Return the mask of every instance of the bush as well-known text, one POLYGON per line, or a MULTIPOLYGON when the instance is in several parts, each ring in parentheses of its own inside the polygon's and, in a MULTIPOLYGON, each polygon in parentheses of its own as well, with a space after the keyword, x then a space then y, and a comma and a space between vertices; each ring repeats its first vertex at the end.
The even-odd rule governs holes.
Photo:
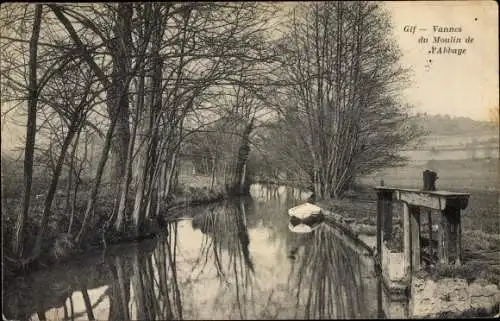
POLYGON ((459 266, 446 264, 438 264, 433 267, 427 267, 417 272, 416 277, 423 278, 430 277, 434 282, 444 278, 456 278, 465 279, 469 283, 471 283, 477 279, 484 279, 499 285, 500 280, 499 276, 491 270, 490 266, 486 263, 482 262, 468 262, 459 266))

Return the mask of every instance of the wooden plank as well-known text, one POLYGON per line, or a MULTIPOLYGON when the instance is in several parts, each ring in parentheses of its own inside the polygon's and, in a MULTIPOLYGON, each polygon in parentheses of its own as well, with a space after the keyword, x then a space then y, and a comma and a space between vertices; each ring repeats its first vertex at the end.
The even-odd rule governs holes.
POLYGON ((383 211, 384 215, 382 224, 383 226, 383 240, 384 242, 388 242, 392 240, 392 236, 393 216, 393 194, 391 193, 384 193, 383 211))
POLYGON ((411 245, 411 253, 412 258, 411 262, 412 270, 411 268, 412 273, 420 269, 421 258, 420 239, 420 208, 413 206, 409 206, 410 217, 411 245))
POLYGON ((430 243, 431 245, 432 243, 432 235, 433 237, 432 228, 432 210, 430 209, 424 209, 427 211, 427 215, 428 231, 428 236, 430 243))
POLYGON ((424 206, 434 208, 439 210, 443 210, 447 204, 464 209, 467 207, 470 194, 466 193, 460 193, 445 191, 428 191, 413 189, 404 189, 388 187, 375 187, 376 192, 385 192, 394 194, 396 200, 407 201, 411 205, 424 206), (413 203, 412 198, 423 204, 413 203), (441 201, 441 205, 435 205, 435 203, 441 201), (431 206, 424 205, 431 202, 431 206), (401 197, 407 198, 402 200, 401 197))
POLYGON ((439 237, 438 250, 439 259, 440 263, 449 264, 452 257, 455 259, 455 264, 460 265, 461 263, 462 248, 461 243, 461 226, 460 209, 451 207, 448 207, 443 211, 441 213, 438 236, 439 237))
POLYGON ((449 264, 449 226, 448 221, 444 212, 442 210, 439 221, 438 242, 438 258, 440 263, 445 264, 449 264))
POLYGON ((461 265, 461 224, 460 209, 454 208, 447 208, 445 211, 445 218, 447 219, 449 227, 449 244, 450 248, 449 251, 453 252, 453 256, 456 265, 461 265))
POLYGON ((390 191, 392 192, 397 191, 401 191, 413 193, 420 193, 437 196, 452 197, 468 197, 471 195, 468 193, 455 192, 447 191, 428 191, 417 189, 399 188, 395 187, 381 186, 376 186, 374 189, 378 191, 390 191))
POLYGON ((409 205, 420 206, 426 207, 439 210, 444 210, 446 206, 446 198, 444 197, 437 196, 422 192, 395 191, 396 199, 408 203, 409 205))
POLYGON ((462 235, 461 222, 461 217, 460 213, 461 212, 457 213, 456 220, 457 225, 456 228, 457 233, 456 238, 457 236, 456 245, 457 257, 455 263, 455 265, 461 265, 462 259, 462 244, 461 239, 462 235))
POLYGON ((403 203, 403 234, 404 252, 403 265, 404 273, 405 277, 409 277, 411 272, 411 238, 410 219, 410 215, 409 206, 407 203, 403 203))
POLYGON ((383 197, 383 193, 378 193, 377 191, 377 252, 381 259, 382 251, 382 219, 384 214, 383 213, 383 204, 384 200, 383 197))

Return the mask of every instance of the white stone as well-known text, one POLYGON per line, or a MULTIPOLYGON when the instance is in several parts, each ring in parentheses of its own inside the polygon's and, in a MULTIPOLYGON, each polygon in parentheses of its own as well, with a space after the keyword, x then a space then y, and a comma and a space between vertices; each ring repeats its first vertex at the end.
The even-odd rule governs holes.
POLYGON ((485 295, 488 295, 493 296, 499 292, 499 289, 497 285, 495 284, 489 284, 485 286, 485 291, 487 294, 485 295))
POLYGON ((412 316, 417 318, 422 317, 436 316, 442 313, 463 313, 470 309, 484 309, 488 312, 491 312, 494 306, 494 301, 493 296, 484 296, 489 291, 485 291, 486 286, 479 283, 473 283, 468 286, 466 280, 455 278, 444 278, 436 282, 429 280, 412 280, 412 297, 413 303, 412 316))
POLYGON ((470 304, 471 308, 476 309, 481 309, 486 310, 487 313, 491 313, 495 304, 494 299, 492 296, 478 296, 476 297, 471 297, 471 301, 470 304))
POLYGON ((478 282, 473 282, 475 283, 470 284, 468 289, 470 297, 483 296, 484 296, 484 291, 483 293, 484 286, 478 282))
POLYGON ((496 293, 494 296, 494 300, 495 304, 500 304, 500 292, 496 293))
POLYGON ((402 281, 405 277, 404 262, 403 264, 404 258, 404 254, 402 253, 394 253, 388 252, 390 253, 387 253, 389 261, 388 269, 389 279, 392 281, 402 281))
POLYGON ((313 204, 309 203, 305 203, 292 208, 287 211, 290 216, 294 216, 300 219, 304 219, 313 215, 317 215, 321 213, 321 208, 313 204))

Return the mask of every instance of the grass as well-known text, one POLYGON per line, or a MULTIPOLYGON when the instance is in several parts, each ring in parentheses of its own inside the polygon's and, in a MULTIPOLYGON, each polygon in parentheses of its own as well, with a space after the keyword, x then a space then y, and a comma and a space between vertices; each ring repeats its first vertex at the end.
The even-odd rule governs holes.
MULTIPOLYGON (((376 225, 376 195, 373 188, 383 178, 386 186, 392 186, 404 188, 419 188, 422 184, 422 171, 428 168, 438 171, 437 189, 470 193, 469 206, 461 213, 462 228, 463 266, 437 266, 433 272, 433 277, 449 277, 454 276, 469 279, 484 277, 498 284, 500 283, 500 201, 498 183, 498 162, 494 160, 459 160, 457 161, 436 161, 419 166, 411 165, 404 168, 390 169, 385 170, 378 174, 367 177, 361 179, 361 184, 355 188, 354 197, 331 201, 321 201, 317 203, 322 206, 345 217, 353 218, 356 223, 376 225)), ((391 250, 401 252, 403 248, 402 231, 402 205, 394 202, 393 213, 393 238, 387 245, 391 250)), ((427 237, 427 215, 423 215, 422 224, 422 236, 427 237)), ((437 224, 440 213, 432 211, 433 224, 437 224)), ((433 234, 433 239, 437 241, 437 234, 433 234)))
MULTIPOLYGON (((84 250, 89 250, 103 245, 102 240, 102 231, 101 227, 111 211, 113 206, 112 196, 107 194, 110 189, 103 189, 102 191, 93 217, 90 221, 89 228, 84 240, 82 248, 76 248, 72 242, 72 237, 80 228, 82 224, 86 205, 86 193, 82 191, 77 199, 77 202, 71 234, 68 234, 70 215, 64 208, 64 197, 58 196, 55 200, 45 233, 45 241, 42 245, 42 250, 40 258, 36 264, 30 267, 49 265, 73 256, 84 250)), ((3 240, 10 240, 3 243, 3 250, 4 258, 13 258, 14 256, 10 247, 13 236, 13 231, 18 214, 21 210, 21 202, 20 198, 5 198, 2 203, 2 212, 3 240)), ((38 199, 34 198, 28 218, 25 235, 24 248, 28 251, 33 248, 40 224, 43 208, 44 199, 38 199)), ((3 261, 6 275, 18 273, 23 268, 13 261, 7 260, 3 261)), ((108 233, 106 237, 110 242, 121 237, 112 233, 108 233)))
POLYGON ((417 272, 416 275, 421 278, 429 278, 435 281, 444 278, 458 278, 465 279, 469 283, 470 283, 477 279, 483 279, 496 284, 500 283, 500 276, 492 272, 489 265, 487 263, 478 261, 470 261, 458 266, 446 264, 439 264, 432 268, 424 268, 417 272))
MULTIPOLYGON (((71 235, 77 234, 82 224, 90 186, 83 185, 77 199, 76 209, 71 233, 68 234, 70 215, 65 209, 64 195, 56 196, 45 234, 45 241, 42 245, 42 252, 38 261, 28 268, 31 270, 65 260, 81 252, 104 247, 103 235, 105 235, 107 245, 136 239, 135 230, 129 228, 123 234, 110 231, 103 232, 102 228, 107 218, 111 215, 114 204, 112 192, 114 189, 104 184, 101 188, 95 210, 89 225, 88 232, 82 242, 82 248, 76 248, 73 243, 71 235)), ((2 231, 3 267, 7 276, 15 275, 25 269, 14 257, 11 247, 11 243, 18 214, 21 210, 22 181, 18 181, 19 172, 15 170, 16 166, 6 160, 7 168, 2 161, 2 231), (12 184, 5 185, 4 177, 12 184), (5 170, 11 165, 12 172, 5 170)), ((225 198, 225 189, 219 185, 211 189, 209 177, 181 177, 179 184, 169 201, 164 203, 163 213, 167 212, 174 208, 189 205, 206 203, 225 198)), ((34 196, 26 225, 26 236, 24 242, 24 248, 28 251, 33 248, 43 212, 44 197, 38 198, 34 196)), ((44 192, 40 185, 47 182, 47 175, 36 173, 34 191, 34 195, 44 192)), ((157 230, 154 222, 146 221, 143 235, 150 235, 157 230)), ((134 194, 130 193, 128 209, 133 208, 134 194)), ((59 185, 64 187, 64 181, 59 185)))
POLYGON ((361 184, 372 186, 378 185, 383 178, 385 185, 410 188, 418 188, 422 186, 422 172, 427 169, 433 170, 438 173, 438 179, 436 183, 436 189, 457 191, 480 190, 498 191, 499 187, 499 161, 496 159, 479 159, 475 160, 436 160, 418 163, 411 163, 406 166, 402 167, 389 168, 381 170, 366 177, 361 178, 361 184))

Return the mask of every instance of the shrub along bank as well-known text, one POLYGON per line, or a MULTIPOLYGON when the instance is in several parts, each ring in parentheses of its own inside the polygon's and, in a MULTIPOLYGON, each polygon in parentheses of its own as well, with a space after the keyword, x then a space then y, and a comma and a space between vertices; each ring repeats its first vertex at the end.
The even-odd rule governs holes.
MULTIPOLYGON (((159 233, 163 225, 168 220, 170 212, 184 206, 203 204, 221 200, 227 197, 225 190, 222 186, 215 186, 211 188, 204 186, 194 186, 187 184, 181 184, 162 205, 159 218, 146 220, 142 232, 138 238, 134 229, 127 229, 121 233, 111 230, 104 230, 105 224, 113 209, 113 198, 111 194, 105 195, 109 188, 103 188, 95 211, 91 219, 90 226, 79 247, 74 244, 72 234, 79 230, 82 225, 86 203, 78 200, 86 200, 83 196, 78 198, 73 215, 65 207, 64 196, 57 196, 56 203, 49 218, 48 227, 39 257, 28 265, 13 258, 12 250, 10 246, 14 231, 17 214, 21 209, 21 197, 5 197, 2 203, 2 221, 3 231, 2 236, 3 264, 4 272, 7 277, 45 267, 55 263, 70 259, 83 252, 101 249, 105 249, 112 244, 139 240, 152 237, 159 233)), ((43 198, 34 198, 33 203, 33 209, 28 217, 26 237, 24 241, 24 248, 31 249, 35 243, 36 231, 40 224, 43 208, 43 198)), ((129 209, 133 204, 133 195, 129 196, 129 209)), ((133 224, 126 224, 127 227, 133 224)))

